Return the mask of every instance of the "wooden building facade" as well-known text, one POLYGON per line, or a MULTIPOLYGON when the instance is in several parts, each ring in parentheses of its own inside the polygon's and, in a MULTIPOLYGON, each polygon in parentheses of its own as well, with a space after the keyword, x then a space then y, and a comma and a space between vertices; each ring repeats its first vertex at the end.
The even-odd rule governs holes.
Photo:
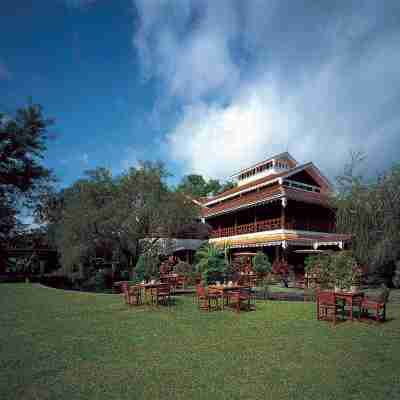
POLYGON ((231 177, 237 180, 237 186, 216 196, 202 200, 202 220, 211 226, 210 242, 220 246, 229 246, 231 254, 246 249, 254 251, 261 249, 269 255, 271 260, 284 260, 294 264, 302 263, 307 249, 312 251, 330 248, 343 249, 350 236, 335 234, 335 214, 329 202, 332 186, 315 165, 311 162, 300 165, 289 153, 285 152, 236 173, 231 177))

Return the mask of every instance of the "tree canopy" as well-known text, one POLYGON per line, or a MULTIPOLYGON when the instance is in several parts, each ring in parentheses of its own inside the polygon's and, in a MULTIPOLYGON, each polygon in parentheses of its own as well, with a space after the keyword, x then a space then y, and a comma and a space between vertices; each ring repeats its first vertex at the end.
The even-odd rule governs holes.
POLYGON ((215 195, 234 187, 235 185, 233 182, 229 181, 222 183, 218 180, 214 179, 206 180, 202 175, 194 174, 190 174, 184 176, 181 181, 177 187, 177 191, 179 191, 196 198, 203 197, 210 195, 215 195))
POLYGON ((355 154, 342 175, 338 177, 338 192, 333 201, 336 210, 337 228, 338 232, 352 234, 352 250, 358 261, 366 265, 371 271, 391 264, 400 257, 400 164, 395 164, 387 171, 372 181, 367 181, 360 175, 356 175, 356 168, 362 159, 359 154, 355 154))
POLYGON ((157 243, 158 239, 174 237, 181 227, 192 222, 197 215, 197 210, 192 201, 180 193, 170 190, 164 181, 168 174, 161 163, 144 162, 137 168, 132 168, 118 177, 113 177, 107 169, 101 168, 87 172, 85 177, 77 181, 70 187, 48 198, 41 212, 41 220, 49 223, 49 230, 52 234, 62 257, 62 263, 67 269, 76 263, 94 256, 98 247, 107 248, 122 255, 130 263, 136 263, 139 254, 157 243))
POLYGON ((252 265, 255 272, 260 273, 267 273, 271 272, 272 266, 267 255, 261 251, 258 251, 252 260, 252 265))
POLYGON ((195 260, 196 268, 197 272, 201 273, 203 282, 208 283, 214 280, 223 279, 224 275, 227 271, 228 265, 227 259, 223 249, 221 249, 209 243, 205 243, 196 251, 195 256, 195 260))
POLYGON ((41 164, 46 148, 46 144, 49 137, 48 128, 53 122, 49 119, 44 119, 41 105, 31 104, 17 110, 14 116, 8 115, 0 111, 0 238, 5 240, 18 224, 17 216, 20 210, 33 207, 42 193, 47 190, 52 181, 51 171, 41 164))

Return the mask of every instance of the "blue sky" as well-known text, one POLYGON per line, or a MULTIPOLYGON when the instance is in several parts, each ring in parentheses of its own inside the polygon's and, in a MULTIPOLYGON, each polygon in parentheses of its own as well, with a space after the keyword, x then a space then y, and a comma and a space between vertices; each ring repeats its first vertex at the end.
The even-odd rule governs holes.
POLYGON ((137 0, 4 0, 0 15, 0 107, 10 113, 29 98, 43 105, 46 115, 55 118, 56 124, 51 128, 57 138, 51 141, 45 162, 53 169, 62 186, 70 184, 86 170, 102 165, 118 173, 142 159, 163 160, 174 175, 173 183, 184 174, 194 172, 222 179, 240 168, 287 149, 301 162, 313 161, 331 178, 340 172, 351 150, 365 151, 368 157, 367 173, 372 174, 383 170, 399 159, 400 137, 400 3, 396 1, 345 1, 331 2, 268 0, 241 1, 137 0))

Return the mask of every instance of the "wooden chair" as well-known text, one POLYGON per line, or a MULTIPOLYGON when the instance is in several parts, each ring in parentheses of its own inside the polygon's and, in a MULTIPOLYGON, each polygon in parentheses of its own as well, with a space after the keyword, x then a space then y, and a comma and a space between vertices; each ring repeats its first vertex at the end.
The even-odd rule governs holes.
POLYGON ((168 282, 170 286, 173 290, 176 290, 177 287, 178 277, 174 276, 170 276, 168 282))
POLYGON ((224 301, 225 297, 224 292, 218 289, 211 286, 209 286, 207 292, 211 300, 211 302, 214 302, 215 306, 219 309, 223 308, 224 306, 224 301))
POLYGON ((127 282, 126 284, 125 281, 121 286, 122 292, 125 302, 125 304, 130 305, 134 305, 132 304, 138 305, 142 303, 142 292, 140 287, 138 286, 129 286, 127 282))
POLYGON ((171 295, 170 285, 167 283, 162 283, 155 288, 154 295, 155 302, 157 306, 160 304, 165 304, 169 306, 170 305, 171 295))
POLYGON ((169 281, 169 277, 166 275, 160 275, 160 278, 159 279, 161 283, 168 283, 169 281))
POLYGON ((296 274, 295 276, 294 287, 297 288, 305 288, 305 285, 304 274, 296 274))
POLYGON ((124 298, 125 304, 129 305, 131 302, 130 298, 129 287, 127 282, 123 282, 121 285, 121 290, 123 298, 124 298))
POLYGON ((344 309, 343 304, 337 302, 335 293, 327 291, 325 292, 321 291, 317 291, 316 295, 317 315, 317 320, 328 320, 332 321, 334 325, 336 324, 338 311, 341 311, 344 315, 344 309))
POLYGON ((256 301, 257 295, 256 287, 251 285, 241 288, 240 290, 242 293, 242 295, 247 295, 250 297, 249 306, 250 309, 255 309, 256 305, 256 301))
POLYGON ((196 285, 196 296, 199 309, 202 310, 211 311, 213 302, 216 307, 218 307, 218 295, 214 293, 207 293, 206 288, 200 285, 196 285))
POLYGON ((186 284, 187 280, 185 276, 181 275, 179 275, 176 280, 176 289, 185 289, 186 284))
POLYGON ((130 301, 129 305, 138 305, 142 304, 142 290, 140 286, 136 285, 132 286, 130 286, 128 290, 130 301))
MULTIPOLYGON (((251 303, 251 289, 250 287, 246 287, 238 290, 230 291, 229 294, 229 301, 231 305, 232 305, 237 313, 239 313, 243 307, 242 306, 248 310, 250 310, 252 306, 251 303)), ((254 306, 255 308, 255 303, 254 306)))
POLYGON ((390 292, 388 288, 383 288, 377 299, 372 299, 367 297, 362 300, 361 307, 361 314, 367 317, 371 315, 368 313, 372 312, 371 317, 377 322, 384 322, 386 319, 386 304, 389 299, 390 292))

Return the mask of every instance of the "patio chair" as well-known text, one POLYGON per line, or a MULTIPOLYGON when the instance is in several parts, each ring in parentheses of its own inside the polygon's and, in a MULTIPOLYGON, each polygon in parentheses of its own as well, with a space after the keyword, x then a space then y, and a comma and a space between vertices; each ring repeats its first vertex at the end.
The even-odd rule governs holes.
POLYGON ((386 319, 386 304, 389 300, 390 290, 386 287, 382 289, 377 299, 372 299, 368 297, 364 298, 361 303, 361 314, 368 318, 371 311, 371 317, 377 322, 384 322, 386 319))
POLYGON ((156 305, 163 304, 170 305, 171 294, 170 285, 167 283, 162 283, 156 287, 154 293, 154 297, 156 305))
POLYGON ((140 286, 136 285, 132 286, 131 286, 128 288, 129 302, 130 305, 138 305, 142 304, 142 291, 140 286))
POLYGON ((169 277, 166 275, 160 275, 160 278, 159 279, 161 283, 168 283, 169 281, 169 277))
POLYGON ((343 303, 338 303, 336 300, 336 296, 334 292, 325 291, 327 292, 317 291, 316 295, 317 315, 317 320, 325 320, 332 321, 334 325, 336 324, 338 311, 341 311, 342 315, 344 315, 344 307, 343 303))
POLYGON ((214 302, 215 306, 220 309, 224 307, 224 300, 226 297, 223 291, 220 290, 211 286, 209 286, 207 292, 207 293, 211 300, 211 302, 214 302))
POLYGON ((127 282, 123 282, 121 286, 122 292, 123 297, 125 301, 125 304, 130 305, 134 305, 132 304, 138 305, 142 303, 141 288, 138 286, 129 286, 127 282))
POLYGON ((301 288, 301 289, 305 288, 305 285, 304 274, 296 274, 295 276, 294 287, 297 288, 301 288))
MULTIPOLYGON (((243 308, 245 308, 249 311, 252 307, 251 300, 252 302, 251 288, 249 287, 245 287, 238 290, 235 290, 228 293, 230 305, 234 307, 235 311, 239 313, 243 308)), ((254 306, 255 308, 255 304, 254 302, 254 306)))
POLYGON ((202 310, 211 311, 213 302, 216 307, 218 307, 218 295, 215 293, 207 293, 206 288, 200 285, 196 285, 196 296, 199 309, 202 310))
POLYGON ((187 281, 186 277, 182 275, 179 275, 176 280, 176 289, 185 289, 185 288, 187 281))
POLYGON ((123 282, 121 285, 121 288, 122 296, 125 302, 125 304, 129 305, 131 301, 130 300, 130 296, 128 283, 127 282, 123 282))
POLYGON ((250 297, 250 307, 251 309, 255 309, 256 305, 257 291, 255 286, 250 285, 250 286, 242 288, 241 289, 242 293, 244 294, 248 294, 250 297))

